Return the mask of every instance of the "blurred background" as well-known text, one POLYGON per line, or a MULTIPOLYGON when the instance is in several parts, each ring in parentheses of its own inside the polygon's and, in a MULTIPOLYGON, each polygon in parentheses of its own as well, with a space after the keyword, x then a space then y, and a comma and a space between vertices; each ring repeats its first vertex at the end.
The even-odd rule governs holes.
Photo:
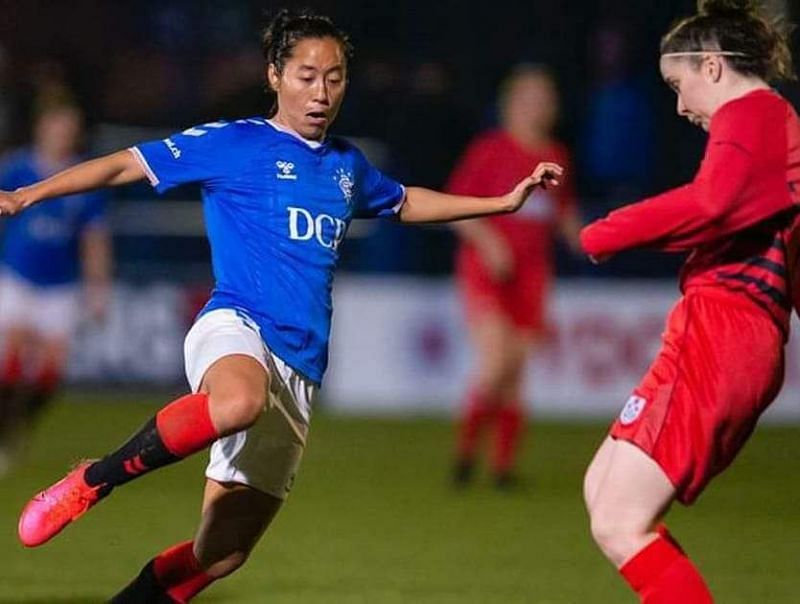
MULTIPOLYGON (((307 454, 291 501, 246 569, 210 590, 207 601, 291 604, 583 604, 633 601, 625 587, 591 542, 580 494, 582 474, 595 448, 657 351, 666 313, 676 298, 679 256, 631 252, 593 267, 550 229, 554 278, 540 341, 524 375, 524 402, 533 419, 517 460, 522 488, 509 490, 483 476, 469 489, 453 488, 455 424, 479 363, 467 337, 471 327, 458 294, 456 232, 446 227, 409 228, 383 220, 351 224, 337 275, 331 361, 307 454)), ((570 164, 569 201, 584 224, 618 206, 691 180, 703 152, 705 135, 675 115, 675 95, 659 80, 658 40, 676 18, 695 12, 695 0, 634 0, 424 1, 310 0, 277 4, 244 0, 0 0, 0 173, 4 179, 29 146, 77 135, 73 114, 58 111, 64 104, 84 109, 83 154, 92 157, 206 122, 266 113, 260 38, 265 9, 309 6, 334 18, 356 45, 347 98, 332 133, 352 138, 384 172, 409 185, 453 187, 452 175, 471 140, 500 125, 498 90, 517 64, 552 74, 558 93, 534 104, 570 164)), ((185 391, 183 337, 212 286, 198 190, 186 187, 159 198, 144 184, 110 191, 106 205, 113 264, 96 254, 90 268, 98 287, 85 305, 68 354, 65 390, 54 390, 61 375, 45 362, 30 397, 36 414, 44 397, 58 395, 41 419, 0 448, 0 603, 79 604, 107 601, 155 551, 192 534, 202 485, 203 454, 136 482, 47 547, 25 550, 16 539, 16 516, 29 496, 62 474, 69 461, 111 450, 169 399, 185 391), (112 288, 102 285, 112 267, 112 288)), ((797 603, 798 502, 797 447, 800 430, 800 343, 791 340, 785 391, 737 462, 690 511, 671 511, 670 527, 704 571, 720 603, 797 603)), ((3 378, 32 368, 26 361, 0 357, 0 405, 6 400, 3 378)), ((800 22, 800 1, 767 0, 774 13, 800 22)), ((57 332, 67 320, 56 306, 35 318, 57 332)), ((780 89, 798 107, 800 89, 793 83, 780 89)), ((548 206, 545 196, 530 201, 531 217, 548 206)), ((0 221, 0 241, 6 241, 11 221, 0 221)), ((83 213, 82 225, 95 225, 98 214, 83 213)), ((482 167, 490 177, 506 157, 482 167)), ((38 265, 59 264, 51 255, 38 265)))
MULTIPOLYGON (((694 11, 694 0, 590 0, 473 3, 411 0, 387 8, 382 2, 352 1, 283 2, 287 6, 310 6, 330 16, 351 35, 356 51, 348 96, 332 132, 354 139, 382 169, 405 184, 442 188, 467 144, 475 135, 498 124, 497 89, 513 66, 522 62, 549 68, 558 86, 556 134, 571 155, 571 174, 581 219, 586 223, 616 207, 691 179, 703 151, 704 135, 674 114, 674 94, 661 82, 657 66, 659 38, 676 18, 694 11)), ((268 4, 252 1, 139 0, 51 2, 44 0, 0 0, 0 153, 9 155, 30 141, 35 98, 63 85, 84 110, 87 123, 86 154, 101 154, 205 121, 262 114, 268 106, 263 90, 259 34, 268 4)), ((331 369, 322 404, 356 410, 446 411, 453 409, 466 384, 470 352, 464 341, 464 317, 452 283, 455 232, 445 227, 407 228, 383 220, 354 224, 343 250, 338 284, 331 369)), ((104 323, 86 321, 71 352, 68 376, 73 384, 180 385, 182 381, 181 337, 207 295, 211 280, 197 191, 186 187, 157 200, 148 185, 115 190, 109 207, 114 247, 114 300, 104 323)), ((556 284, 550 306, 548 339, 526 382, 532 405, 546 413, 583 413, 604 417, 620 406, 655 350, 665 311, 676 296, 676 272, 682 257, 633 252, 596 268, 556 241, 556 284)), ((800 20, 799 3, 777 0, 768 3, 779 14, 800 20)), ((800 380, 793 368, 788 384, 794 402, 800 392, 800 380)), ((800 419, 800 404, 781 405, 781 413, 800 419)), ((797 85, 780 89, 793 101, 800 99, 797 85)))

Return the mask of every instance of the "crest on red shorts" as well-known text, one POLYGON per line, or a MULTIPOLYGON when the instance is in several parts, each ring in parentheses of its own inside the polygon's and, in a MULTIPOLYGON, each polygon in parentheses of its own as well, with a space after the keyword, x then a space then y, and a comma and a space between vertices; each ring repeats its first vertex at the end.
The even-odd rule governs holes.
POLYGON ((629 425, 636 421, 642 412, 647 403, 647 402, 643 397, 632 395, 627 401, 622 410, 619 417, 620 421, 623 425, 629 425))

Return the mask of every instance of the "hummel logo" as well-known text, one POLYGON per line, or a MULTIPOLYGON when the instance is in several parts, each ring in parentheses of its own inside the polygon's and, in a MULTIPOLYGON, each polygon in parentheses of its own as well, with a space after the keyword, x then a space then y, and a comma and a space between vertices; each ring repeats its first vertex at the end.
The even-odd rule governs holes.
POLYGON ((276 166, 279 171, 275 176, 279 179, 292 180, 297 180, 297 175, 291 172, 295 169, 295 163, 280 160, 276 161, 276 166))

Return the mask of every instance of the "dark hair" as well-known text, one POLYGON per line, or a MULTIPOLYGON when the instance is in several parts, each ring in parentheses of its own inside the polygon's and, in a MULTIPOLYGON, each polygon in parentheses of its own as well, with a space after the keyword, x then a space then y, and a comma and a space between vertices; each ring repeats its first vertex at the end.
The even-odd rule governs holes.
POLYGON ((353 49, 348 36, 335 25, 331 19, 325 16, 316 14, 308 10, 293 12, 288 9, 282 9, 276 13, 262 34, 262 52, 267 64, 273 64, 278 72, 281 73, 287 60, 292 56, 293 49, 299 41, 309 38, 332 38, 341 44, 347 61, 351 59, 353 53, 353 49))
MULTIPOLYGON (((724 57, 733 69, 743 74, 754 75, 769 81, 795 79, 789 42, 790 24, 783 20, 764 16, 757 0, 698 0, 697 14, 679 21, 661 40, 661 54, 684 52, 720 51, 739 54, 724 57)), ((700 58, 695 56, 694 61, 699 62, 700 58)))

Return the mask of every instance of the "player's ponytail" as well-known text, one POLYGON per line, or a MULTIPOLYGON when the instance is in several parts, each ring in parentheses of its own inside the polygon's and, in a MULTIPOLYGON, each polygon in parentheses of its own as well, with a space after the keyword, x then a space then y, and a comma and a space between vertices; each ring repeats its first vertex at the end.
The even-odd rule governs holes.
POLYGON ((679 21, 661 40, 661 55, 688 56, 698 62, 703 52, 722 52, 732 68, 743 74, 756 76, 768 81, 795 79, 789 42, 790 25, 783 20, 768 17, 763 13, 759 2, 752 0, 698 0, 697 15, 679 21))

